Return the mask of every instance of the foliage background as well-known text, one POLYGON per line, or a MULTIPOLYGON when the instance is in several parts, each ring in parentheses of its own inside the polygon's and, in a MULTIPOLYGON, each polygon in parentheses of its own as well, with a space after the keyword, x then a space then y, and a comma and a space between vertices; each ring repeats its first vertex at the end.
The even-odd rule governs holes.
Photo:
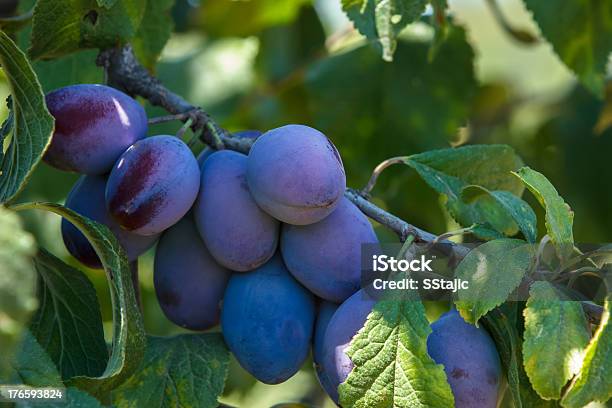
MULTIPOLYGON (((163 82, 194 104, 205 107, 224 126, 233 131, 248 128, 264 130, 292 122, 310 124, 324 131, 339 148, 347 169, 349 186, 364 186, 372 167, 385 158, 466 143, 505 143, 514 147, 527 165, 545 173, 578 215, 574 228, 575 242, 608 242, 612 240, 612 215, 608 209, 612 200, 610 154, 612 150, 612 130, 597 126, 606 104, 578 84, 571 72, 562 64, 546 42, 524 45, 506 35, 482 0, 449 0, 454 19, 466 30, 453 32, 428 65, 430 32, 422 25, 404 32, 392 65, 381 60, 379 52, 355 33, 340 8, 340 0, 291 0, 277 1, 177 0, 169 17, 176 28, 159 61, 153 68, 163 82)), ((438 234, 455 228, 438 202, 438 196, 406 166, 387 170, 374 192, 376 203, 414 224, 438 234)), ((233 361, 223 401, 236 406, 264 407, 294 399, 321 405, 326 398, 317 384, 309 360, 299 374, 283 385, 269 386, 256 382, 233 361)), ((36 62, 35 67, 46 91, 77 82, 102 82, 102 71, 94 65, 96 51, 83 51, 53 62, 36 62)), ((22 195, 23 201, 63 201, 77 176, 60 172, 42 163, 22 195)), ((146 332, 163 335, 181 332, 161 313, 152 285, 152 252, 141 258, 140 265, 146 332)), ((60 218, 47 212, 28 212, 28 229, 34 231, 39 244, 75 266, 59 238, 60 218)), ((521 0, 498 1, 511 23, 534 34, 539 31, 521 0)), ((112 317, 106 279, 101 272, 87 271, 98 290, 106 332, 110 335, 112 317)), ((150 133, 176 133, 176 123, 153 126, 150 133)), ((149 28, 163 34, 163 19, 151 23, 149 28)), ((377 228, 382 240, 389 241, 397 239, 382 228, 377 228)), ((164 114, 161 110, 147 106, 149 117, 164 114)), ((2 97, 9 94, 4 77, 0 86, 2 97)), ((428 308, 432 318, 442 311, 434 307, 428 308)), ((22 1, 21 10, 29 10, 28 1, 22 1)))

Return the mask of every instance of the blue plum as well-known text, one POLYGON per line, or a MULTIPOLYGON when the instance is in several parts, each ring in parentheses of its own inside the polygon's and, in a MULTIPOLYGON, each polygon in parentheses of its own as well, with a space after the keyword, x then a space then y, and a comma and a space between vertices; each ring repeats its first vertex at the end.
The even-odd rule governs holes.
POLYGON ((374 244, 378 242, 376 235, 366 216, 353 204, 346 198, 342 197, 337 207, 328 217, 317 223, 304 226, 298 226, 286 224, 282 226, 281 241, 281 251, 287 267, 295 278, 315 294, 323 299, 338 303, 342 302, 359 289, 361 280, 361 256, 362 244, 374 244))
MULTIPOLYGON (((233 132, 233 136, 237 138, 257 139, 263 132, 256 130, 243 130, 245 131, 233 132)), ((197 160, 201 168, 204 162, 210 155, 216 151, 216 150, 210 147, 205 147, 200 153, 197 158, 197 160)))
POLYGON ((259 267, 271 258, 276 251, 280 227, 279 222, 259 208, 249 192, 246 180, 247 156, 233 151, 223 150, 212 153, 202 168, 200 191, 194 209, 196 224, 210 252, 219 263, 233 271, 247 271, 259 267))
POLYGON ((439 364, 443 365, 455 399, 455 407, 460 408, 496 408, 501 380, 501 368, 499 356, 493 341, 485 329, 476 327, 465 322, 457 311, 453 310, 443 315, 431 325, 432 331, 427 340, 428 354, 439 364))
MULTIPOLYGON (((91 175, 80 177, 72 188, 67 198, 65 206, 82 215, 105 225, 112 231, 126 252, 129 261, 135 260, 156 242, 158 235, 144 236, 132 233, 121 228, 117 222, 111 217, 106 208, 104 200, 106 183, 106 177, 102 176, 91 175)), ((82 263, 92 268, 102 268, 101 262, 91 245, 83 234, 67 220, 63 218, 61 226, 62 236, 65 246, 72 255, 82 263)))
POLYGON ((200 181, 200 172, 196 158, 185 143, 173 136, 160 135, 147 138, 137 142, 126 150, 114 166, 108 179, 105 197, 108 210, 118 223, 127 230, 144 235, 150 235, 159 233, 176 223, 186 214, 193 204, 198 194, 200 181))
POLYGON ((97 175, 107 173, 122 153, 136 141, 145 137, 147 130, 147 117, 141 105, 129 96, 115 89, 103 85, 81 84, 64 87, 49 93, 46 97, 47 107, 55 119, 55 129, 51 143, 44 157, 45 162, 59 169, 97 175))
POLYGON ((203 242, 191 217, 187 216, 163 233, 157 246, 154 264, 154 284, 158 300, 163 311, 169 320, 182 327, 192 330, 205 330, 218 324, 220 315, 220 306, 231 272, 216 263, 203 242))
POLYGON ((325 391, 330 395, 335 392, 333 386, 327 377, 322 367, 323 355, 323 348, 324 336, 328 325, 333 315, 340 305, 326 301, 322 301, 319 306, 316 320, 313 344, 313 359, 318 380, 325 391))
POLYGON ((274 217, 288 224, 305 225, 320 221, 332 212, 342 197, 346 186, 346 177, 340 156, 334 145, 324 134, 310 127, 299 125, 287 125, 267 132, 258 138, 250 150, 248 163, 247 178, 250 190, 259 206, 274 217))
POLYGON ((297 372, 308 356, 311 342, 315 315, 314 297, 289 274, 280 256, 276 255, 265 264, 252 272, 235 274, 231 278, 224 296, 221 320, 223 335, 228 346, 242 367, 259 380, 268 384, 276 384, 287 380, 297 372))
POLYGON ((353 363, 347 355, 346 350, 355 334, 363 327, 369 314, 376 303, 376 301, 369 296, 365 290, 361 289, 350 297, 340 305, 330 320, 324 335, 322 351, 320 353, 322 371, 327 378, 327 387, 325 388, 331 398, 338 404, 338 394, 337 389, 340 384, 344 382, 354 367, 353 363))

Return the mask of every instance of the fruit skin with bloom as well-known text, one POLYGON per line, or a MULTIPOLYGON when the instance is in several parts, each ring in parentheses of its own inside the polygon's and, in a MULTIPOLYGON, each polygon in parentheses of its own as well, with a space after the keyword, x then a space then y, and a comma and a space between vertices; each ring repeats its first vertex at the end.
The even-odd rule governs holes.
POLYGON ((317 130, 304 125, 288 125, 267 131, 257 139, 250 150, 247 173, 249 188, 259 206, 273 217, 285 223, 297 225, 305 225, 317 222, 329 215, 338 204, 344 193, 346 186, 346 178, 341 158, 333 143, 323 134, 317 130))
POLYGON ((435 362, 443 365, 454 396, 456 408, 496 408, 498 400, 502 376, 500 358, 493 341, 485 329, 481 327, 479 328, 464 321, 455 309, 441 316, 441 317, 431 325, 432 333, 428 336, 427 343, 428 352, 435 362))
MULTIPOLYGON (((135 261, 141 255, 155 244, 160 235, 142 236, 125 230, 111 217, 106 208, 104 199, 106 184, 106 177, 94 175, 84 175, 79 178, 72 188, 66 200, 65 206, 90 219, 105 225, 110 229, 126 252, 129 261, 135 261)), ((102 268, 102 263, 86 237, 74 226, 64 218, 61 223, 61 230, 64 243, 70 254, 85 265, 91 268, 102 268)))
POLYGON ((174 136, 160 135, 146 138, 130 146, 114 165, 107 182, 105 198, 107 207, 111 215, 124 229, 143 235, 153 235, 161 232, 178 222, 191 208, 198 194, 200 183, 200 171, 196 158, 186 144, 174 136))
POLYGON ((338 386, 345 381, 352 370, 354 365, 346 353, 352 339, 364 325, 376 302, 369 296, 365 290, 361 289, 342 303, 333 315, 325 331, 322 350, 319 355, 322 372, 327 378, 328 387, 325 388, 331 399, 338 403, 339 398, 338 391, 338 386))
POLYGON ((50 113, 55 119, 55 130, 43 160, 52 166, 62 170, 94 175, 101 175, 108 172, 122 153, 130 146, 147 135, 147 119, 144 109, 136 100, 113 88, 104 85, 80 84, 61 88, 46 94, 46 103, 50 113))
POLYGON ((157 245, 154 264, 154 284, 157 297, 162 310, 168 319, 180 326, 192 330, 204 330, 215 326, 219 323, 221 303, 231 272, 217 263, 210 254, 201 238, 191 217, 187 216, 163 233, 157 245))
POLYGON ((313 344, 313 360, 318 381, 328 395, 332 395, 335 391, 332 384, 323 370, 322 364, 324 352, 323 344, 325 333, 332 317, 340 305, 326 301, 322 301, 319 306, 316 320, 313 344))
POLYGON ((232 275, 224 296, 221 320, 222 332, 226 343, 242 367, 257 379, 267 384, 276 384, 286 381, 298 371, 308 356, 310 349, 315 317, 315 303, 313 295, 297 282, 288 272, 281 257, 277 254, 264 265, 248 273, 236 273, 232 275))
POLYGON ((202 167, 201 181, 199 194, 193 210, 197 227, 209 251, 220 264, 234 271, 249 271, 261 266, 273 256, 277 249, 280 226, 279 222, 259 208, 249 192, 246 179, 247 156, 234 151, 224 150, 212 153, 202 167))
POLYGON ((351 202, 343 196, 338 205, 332 213, 323 220, 313 224, 302 226, 284 224, 281 233, 281 251, 287 267, 297 280, 318 296, 331 302, 340 303, 359 290, 361 282, 362 266, 362 244, 377 244, 378 240, 371 224, 365 215, 351 202))

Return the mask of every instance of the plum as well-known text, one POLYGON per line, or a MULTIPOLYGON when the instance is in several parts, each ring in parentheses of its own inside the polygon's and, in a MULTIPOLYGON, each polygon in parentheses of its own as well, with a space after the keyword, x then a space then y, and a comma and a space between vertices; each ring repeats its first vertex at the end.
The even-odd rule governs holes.
POLYGON ((501 368, 499 356, 493 341, 485 329, 476 327, 464 321, 457 311, 453 310, 443 315, 431 325, 432 331, 427 340, 428 353, 437 363, 443 365, 455 399, 455 407, 460 408, 496 408, 501 379, 501 368))
POLYGON ((346 350, 355 334, 363 327, 376 301, 369 296, 365 290, 361 289, 342 303, 333 315, 325 331, 322 350, 318 353, 320 357, 320 365, 327 382, 325 389, 333 400, 338 404, 338 386, 346 380, 354 365, 347 355, 346 350))
POLYGON ((346 186, 346 177, 339 153, 330 140, 322 133, 312 128, 301 125, 287 125, 267 132, 260 136, 253 145, 249 154, 247 173, 249 189, 260 207, 274 217, 285 223, 299 225, 311 224, 321 220, 330 214, 340 201, 346 186))
POLYGON ((328 301, 322 301, 319 306, 316 320, 313 344, 313 359, 318 380, 322 387, 329 395, 333 394, 335 390, 326 375, 322 368, 323 354, 323 344, 325 332, 330 321, 334 313, 338 309, 339 305, 328 301))
MULTIPOLYGON (((144 236, 132 233, 121 228, 117 222, 111 217, 106 208, 104 200, 106 181, 106 177, 94 175, 84 176, 79 178, 72 188, 67 198, 65 206, 86 217, 107 226, 116 237, 121 245, 126 250, 128 261, 134 261, 157 241, 158 235, 144 236)), ((102 268, 101 262, 87 238, 74 226, 64 218, 61 224, 62 237, 67 250, 78 260, 90 268, 102 268)))
POLYGON ((43 158, 49 164, 59 169, 87 174, 98 175, 107 173, 122 153, 135 142, 145 137, 147 130, 147 118, 143 107, 129 96, 113 88, 104 85, 80 84, 61 88, 49 93, 46 97, 47 107, 55 119, 55 130, 50 144, 43 158))
MULTIPOLYGON (((256 130, 245 130, 243 131, 234 132, 232 135, 237 138, 246 138, 256 140, 263 132, 256 130)), ((205 147, 200 153, 197 158, 199 164, 201 168, 204 162, 210 155, 216 151, 216 150, 210 147, 205 147)))
POLYGON ((198 194, 200 173, 197 161, 187 145, 179 139, 173 136, 159 135, 140 140, 127 149, 114 166, 108 179, 105 197, 108 211, 123 228, 142 235, 153 235, 161 232, 179 221, 192 206, 198 194))
POLYGON ((220 315, 220 306, 231 272, 218 264, 210 254, 201 238, 191 217, 187 216, 163 233, 156 249, 154 265, 154 284, 158 300, 163 311, 169 320, 182 327, 192 330, 205 330, 218 324, 220 315))
POLYGON ((288 268, 294 277, 316 295, 326 300, 339 303, 345 300, 359 289, 361 281, 361 256, 362 244, 373 244, 378 243, 376 235, 366 216, 344 196, 334 211, 327 217, 317 223, 304 226, 299 226, 284 224, 281 233, 281 252, 288 268))
POLYGON ((314 297, 290 275, 281 258, 277 253, 267 263, 251 272, 234 274, 231 278, 224 296, 221 319, 223 335, 228 346, 242 367, 259 380, 268 384, 278 384, 290 378, 297 372, 308 356, 311 342, 315 315, 314 297))
POLYGON ((209 251, 220 264, 234 271, 247 271, 259 267, 271 258, 276 251, 280 226, 278 221, 260 209, 255 202, 248 189, 246 179, 247 156, 234 151, 224 150, 212 153, 202 168, 200 191, 194 209, 196 224, 209 251))

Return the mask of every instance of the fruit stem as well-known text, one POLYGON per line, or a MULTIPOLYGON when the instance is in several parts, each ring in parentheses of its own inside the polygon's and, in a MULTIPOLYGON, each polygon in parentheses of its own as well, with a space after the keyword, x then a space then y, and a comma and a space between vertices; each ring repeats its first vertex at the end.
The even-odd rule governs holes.
POLYGON ((375 167, 369 180, 365 187, 361 190, 361 194, 366 197, 368 197, 375 186, 379 176, 385 169, 395 164, 401 164, 405 163, 405 156, 401 156, 388 159, 382 162, 375 167))

